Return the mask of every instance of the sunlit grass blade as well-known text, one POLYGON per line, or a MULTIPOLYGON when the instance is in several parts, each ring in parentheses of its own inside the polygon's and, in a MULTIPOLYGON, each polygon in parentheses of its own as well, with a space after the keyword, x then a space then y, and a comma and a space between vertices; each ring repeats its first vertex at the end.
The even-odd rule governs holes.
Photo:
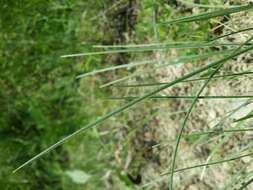
POLYGON ((130 73, 130 74, 126 76, 120 77, 114 80, 112 80, 109 82, 105 83, 101 85, 100 84, 100 88, 103 88, 111 86, 115 86, 117 84, 130 79, 136 77, 140 76, 141 74, 145 72, 145 73, 149 73, 153 71, 153 69, 157 69, 159 67, 157 63, 157 61, 154 65, 156 66, 151 69, 152 68, 146 68, 144 72, 144 70, 138 70, 133 73, 130 73))
MULTIPOLYGON (((240 156, 234 157, 227 159, 215 161, 203 164, 196 165, 184 168, 174 170, 174 173, 182 172, 188 170, 196 168, 208 166, 220 164, 236 160, 246 157, 252 156, 253 154, 253 153, 247 153, 249 154, 245 154, 240 156)), ((161 174, 162 176, 165 175, 171 174, 171 172, 165 172, 161 174)))
MULTIPOLYGON (((154 46, 149 46, 143 45, 145 46, 140 45, 139 47, 134 47, 136 46, 135 44, 132 48, 130 45, 125 45, 127 46, 122 45, 121 47, 116 46, 116 49, 111 49, 103 51, 98 51, 81 53, 65 55, 60 56, 63 58, 67 58, 85 56, 104 55, 110 54, 125 53, 137 53, 150 52, 158 50, 165 50, 174 48, 175 49, 190 49, 199 48, 216 47, 227 46, 225 47, 232 46, 239 46, 242 44, 238 43, 224 43, 204 42, 200 43, 192 42, 187 42, 183 43, 175 42, 171 42, 173 43, 158 44, 154 46)), ((252 44, 245 44, 245 46, 250 45, 252 44)), ((113 48, 115 46, 113 46, 109 48, 113 48)))
POLYGON ((49 147, 26 162, 12 172, 16 172, 27 165, 41 157, 47 153, 53 150, 57 147, 61 145, 75 136, 87 130, 88 129, 95 127, 111 117, 124 111, 128 109, 134 105, 145 100, 151 96, 152 96, 163 90, 172 86, 180 82, 196 75, 216 66, 237 56, 249 51, 253 49, 253 45, 249 47, 244 49, 228 56, 218 61, 213 62, 192 72, 181 77, 169 83, 157 88, 154 90, 144 95, 143 96, 133 100, 109 113, 99 118, 93 122, 83 127, 71 134, 62 139, 56 143, 49 147))
POLYGON ((240 33, 248 31, 253 30, 253 27, 248 28, 239 30, 238 30, 234 32, 233 32, 223 35, 216 37, 208 41, 211 41, 209 42, 214 41, 225 37, 229 37, 228 36, 240 33))
POLYGON ((245 5, 236 7, 219 10, 210 12, 207 12, 191 16, 184 17, 182 18, 176 19, 166 22, 162 23, 165 24, 175 24, 191 22, 205 20, 221 16, 228 15, 239 12, 244 11, 245 11, 249 10, 253 8, 253 5, 251 4, 247 5, 245 5))
POLYGON ((160 67, 168 66, 171 65, 182 64, 194 61, 201 60, 209 58, 213 56, 216 56, 227 55, 233 51, 233 49, 228 49, 230 50, 214 51, 213 51, 201 54, 195 54, 184 56, 182 56, 170 61, 169 63, 161 65, 160 67))
POLYGON ((189 2, 185 0, 179 0, 179 2, 188 6, 191 7, 196 8, 194 7, 205 8, 211 8, 215 9, 220 8, 224 9, 225 6, 227 7, 225 8, 230 8, 239 7, 239 5, 228 5, 230 6, 225 5, 217 5, 203 4, 199 3, 189 2))
MULTIPOLYGON (((157 86, 167 84, 168 82, 158 82, 154 83, 150 83, 136 84, 129 84, 115 85, 115 87, 142 87, 157 86)), ((244 77, 248 75, 252 75, 253 73, 253 72, 240 72, 238 73, 234 73, 222 75, 217 75, 212 78, 215 79, 222 78, 233 77, 244 77)), ((208 79, 207 77, 201 77, 199 78, 193 79, 182 81, 181 83, 189 82, 193 82, 200 81, 208 79)))
MULTIPOLYGON (((196 132, 185 135, 182 135, 182 138, 189 138, 199 136, 204 136, 208 135, 209 139, 210 137, 210 135, 218 135, 226 133, 236 133, 240 132, 241 133, 251 131, 253 131, 253 128, 235 128, 230 129, 215 129, 210 131, 196 132)), ((168 145, 171 145, 171 142, 177 141, 175 140, 177 139, 173 140, 168 143, 167 142, 163 143, 159 143, 151 147, 153 147, 154 148, 160 146, 164 146, 164 147, 168 145)), ((187 111, 183 112, 184 113, 187 111)))
MULTIPOLYGON (((227 43, 222 43, 211 41, 207 41, 197 42, 193 41, 179 42, 172 41, 172 42, 159 43, 139 44, 131 44, 123 45, 125 44, 119 45, 96 45, 92 46, 95 48, 99 48, 108 49, 108 51, 114 51, 119 50, 119 51, 123 50, 127 51, 127 50, 131 51, 137 49, 143 49, 143 51, 148 50, 156 49, 157 48, 158 50, 163 49, 176 48, 174 49, 193 48, 213 47, 224 46, 238 46, 242 44, 240 43, 233 42, 227 43)), ((246 44, 243 45, 250 45, 250 43, 246 44)), ((118 52, 121 53, 123 52, 118 52)))
MULTIPOLYGON (((253 94, 252 96, 248 95, 241 95, 239 96, 199 96, 198 99, 212 99, 210 100, 219 99, 246 99, 253 98, 253 94)), ((182 99, 191 100, 197 97, 195 96, 150 96, 149 99, 182 99)), ((107 99, 116 100, 130 100, 135 99, 140 97, 137 96, 133 96, 129 97, 111 97, 107 99)), ((241 118, 241 120, 243 120, 247 119, 251 117, 253 117, 253 115, 251 115, 244 118, 241 118)))
POLYGON ((239 122, 247 120, 251 118, 253 118, 253 114, 251 111, 251 113, 244 117, 241 117, 241 118, 234 121, 235 122, 239 122))
POLYGON ((127 80, 137 75, 137 73, 133 73, 135 74, 130 74, 130 75, 119 78, 115 80, 113 80, 109 82, 103 84, 99 86, 99 88, 103 88, 107 87, 112 86, 117 83, 119 83, 123 81, 127 80))
POLYGON ((81 74, 76 77, 77 79, 85 77, 90 76, 101 73, 115 70, 126 68, 130 68, 142 65, 151 64, 155 63, 155 61, 151 60, 147 61, 142 61, 136 62, 120 65, 109 67, 102 69, 97 70, 90 72, 82 74, 81 74))
POLYGON ((243 190, 252 183, 253 183, 253 177, 248 180, 249 181, 244 182, 238 190, 243 190))

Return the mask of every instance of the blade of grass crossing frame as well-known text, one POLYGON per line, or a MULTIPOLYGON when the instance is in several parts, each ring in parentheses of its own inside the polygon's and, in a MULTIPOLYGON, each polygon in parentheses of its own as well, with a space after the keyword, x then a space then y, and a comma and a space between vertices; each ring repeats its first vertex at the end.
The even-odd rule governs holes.
POLYGON ((81 74, 76 77, 77 79, 85 77, 90 76, 101 73, 115 70, 126 68, 130 68, 138 66, 148 64, 152 64, 156 62, 152 60, 148 61, 142 61, 136 62, 120 65, 109 67, 102 69, 97 70, 90 72, 82 74, 81 74))
MULTIPOLYGON (((127 49, 129 49, 129 51, 133 51, 135 49, 139 49, 144 48, 144 51, 153 50, 151 49, 155 50, 157 47, 159 51, 160 48, 164 49, 175 48, 175 49, 194 48, 214 47, 219 46, 239 46, 242 44, 240 43, 233 42, 227 43, 222 43, 211 41, 198 41, 200 42, 192 41, 188 41, 180 42, 176 41, 172 41, 170 42, 158 43, 138 44, 117 45, 96 45, 92 46, 95 48, 99 48, 108 49, 108 51, 112 51, 115 53, 123 53, 122 50, 125 50, 127 53, 127 49)), ((91 53, 95 53, 96 54, 100 52, 89 52, 91 53)), ((249 45, 251 44, 246 44, 249 45)))
POLYGON ((186 125, 186 121, 187 122, 194 107, 197 102, 198 98, 206 87, 211 80, 214 75, 218 72, 225 62, 226 61, 222 62, 218 65, 218 66, 212 73, 210 76, 206 81, 199 91, 196 96, 193 100, 188 112, 187 113, 182 125, 181 129, 180 129, 178 137, 176 141, 175 151, 174 149, 173 153, 172 160, 171 172, 169 184, 170 189, 173 190, 173 180, 175 168, 176 159, 179 146, 180 141, 183 133, 183 131, 186 125))
MULTIPOLYGON (((61 58, 65 58, 78 57, 85 56, 104 55, 122 53, 139 53, 156 51, 160 50, 173 49, 171 48, 178 49, 185 49, 189 48, 189 49, 214 47, 227 46, 225 47, 232 46, 240 46, 240 44, 238 43, 224 43, 204 42, 200 43, 192 42, 185 42, 181 43, 177 42, 173 42, 171 43, 157 44, 149 45, 149 44, 129 46, 130 45, 115 46, 116 49, 111 49, 103 51, 98 51, 81 53, 65 55, 62 55, 61 58)), ((252 45, 250 44, 244 44, 247 45, 252 45)), ((113 48, 114 46, 109 47, 113 48)))
POLYGON ((253 112, 252 112, 246 116, 243 117, 234 121, 235 122, 239 122, 247 120, 251 118, 253 118, 253 112))
POLYGON ((182 127, 180 128, 178 137, 176 143, 175 149, 173 153, 172 159, 171 172, 169 183, 170 190, 173 190, 173 180, 175 167, 176 159, 180 141, 185 127, 189 117, 194 107, 197 102, 198 98, 217 72, 218 72, 227 61, 230 60, 232 55, 234 54, 238 54, 238 52, 242 52, 240 50, 243 46, 245 44, 249 42, 253 39, 253 37, 249 39, 235 50, 233 54, 223 59, 219 62, 218 61, 217 67, 210 75, 208 79, 205 82, 199 91, 196 96, 193 100, 188 112, 187 113, 182 125, 182 127))
POLYGON ((244 189, 252 183, 253 183, 253 177, 251 178, 247 181, 242 184, 242 186, 237 190, 243 190, 244 189))
MULTIPOLYGON (((241 95, 236 96, 199 96, 198 99, 214 100, 215 99, 246 99, 253 98, 253 95, 246 96, 246 95, 241 95)), ((196 96, 152 96, 148 98, 151 99, 182 99, 191 100, 196 98, 196 96)), ((113 97, 107 98, 110 100, 132 100, 138 98, 138 96, 132 96, 130 97, 113 97)), ((246 116, 240 119, 235 121, 236 122, 243 120, 249 119, 249 118, 253 117, 253 114, 248 115, 250 116, 246 116)))
MULTIPOLYGON (((202 167, 213 165, 215 165, 223 163, 232 161, 246 157, 251 156, 253 155, 253 153, 249 153, 247 154, 246 154, 239 156, 227 159, 216 161, 211 162, 197 165, 192 166, 179 169, 177 169, 173 172, 176 173, 192 169, 202 167)), ((161 174, 162 176, 165 175, 171 174, 171 172, 166 172, 161 174)))
MULTIPOLYGON (((195 8, 195 7, 206 8, 217 8, 215 9, 220 8, 224 8, 224 5, 215 5, 203 4, 199 3, 189 2, 186 0, 178 0, 179 2, 188 6, 195 8)), ((237 7, 240 5, 233 5, 235 6, 231 5, 228 6, 226 5, 227 8, 237 7)))
MULTIPOLYGON (((248 75, 252 75, 253 73, 253 72, 248 72, 247 70, 247 72, 231 73, 232 74, 218 75, 214 76, 213 79, 223 78, 232 77, 244 77, 248 75)), ((114 86, 117 87, 142 87, 157 86, 165 84, 169 83, 168 82, 164 82, 160 83, 158 82, 156 83, 150 83, 136 84, 120 85, 114 86)), ((189 82, 194 82, 209 79, 206 77, 200 77, 200 78, 185 80, 186 81, 182 81, 182 83, 189 82)))
POLYGON ((205 20, 217 17, 231 14, 243 11, 245 11, 249 10, 253 8, 253 4, 249 4, 249 5, 238 6, 238 7, 224 9, 210 12, 203 13, 191 16, 181 18, 172 20, 167 22, 162 23, 164 24, 175 24, 191 22, 203 20, 205 20))
MULTIPOLYGON (((230 129, 215 129, 211 131, 207 131, 191 133, 187 135, 184 135, 181 137, 186 138, 197 136, 204 136, 208 135, 209 138, 211 134, 212 135, 220 135, 226 133, 241 133, 246 132, 253 131, 253 128, 234 128, 230 129)), ((165 148, 164 144, 166 143, 159 143, 151 147, 157 147, 161 145, 163 145, 165 148)), ((171 145, 171 142, 177 141, 176 140, 176 139, 174 140, 170 140, 170 144, 169 142, 167 145, 171 145)))
POLYGON ((223 35, 216 37, 210 40, 209 42, 217 40, 222 38, 227 37, 231 35, 238 34, 239 33, 248 31, 253 30, 253 27, 248 28, 244 29, 243 29, 233 32, 223 35))

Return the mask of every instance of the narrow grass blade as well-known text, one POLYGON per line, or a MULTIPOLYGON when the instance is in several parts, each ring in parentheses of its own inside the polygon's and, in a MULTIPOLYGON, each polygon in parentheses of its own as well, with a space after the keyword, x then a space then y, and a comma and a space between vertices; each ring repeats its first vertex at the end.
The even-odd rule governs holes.
MULTIPOLYGON (((215 129, 211 131, 195 132, 190 134, 184 135, 181 136, 184 138, 189 138, 197 136, 202 136, 209 135, 208 138, 210 138, 210 135, 218 135, 226 133, 239 133, 237 132, 241 133, 251 131, 253 131, 253 128, 236 128, 234 129, 215 129)), ((162 145, 164 147, 168 145, 171 145, 171 141, 172 142, 176 141, 176 138, 175 140, 171 140, 170 143, 160 143, 153 146, 152 147, 154 148, 162 145)), ((186 111, 182 113, 188 112, 186 111)))
MULTIPOLYGON (((174 173, 176 173, 192 169, 202 167, 208 166, 215 165, 228 162, 240 159, 246 157, 252 156, 253 154, 253 153, 250 153, 246 154, 239 156, 227 159, 221 160, 216 161, 203 164, 196 165, 180 169, 175 170, 174 173)), ((170 172, 166 172, 161 174, 162 176, 165 175, 171 174, 171 170, 170 172)))
POLYGON ((233 122, 238 122, 247 120, 248 119, 253 118, 253 113, 252 112, 246 116, 236 120, 233 122))
POLYGON ((247 31, 253 30, 253 27, 249 28, 243 29, 233 32, 223 35, 217 37, 210 40, 210 42, 215 41, 222 38, 232 35, 240 33, 247 31))
POLYGON ((229 61, 227 60, 226 60, 219 63, 217 68, 216 68, 205 82, 199 91, 196 96, 193 100, 188 112, 187 113, 182 125, 182 127, 180 129, 178 137, 177 137, 175 149, 172 156, 172 161, 171 172, 169 186, 171 190, 173 190, 173 182, 175 167, 177 154, 178 150, 182 135, 183 135, 183 131, 186 126, 186 122, 187 122, 194 107, 197 102, 199 97, 206 87, 211 80, 213 76, 217 73, 226 61, 229 61))
MULTIPOLYGON (((219 99, 246 99, 253 98, 253 94, 252 96, 241 95, 239 96, 199 96, 198 99, 212 99, 210 100, 219 99)), ((149 99, 182 99, 191 100, 196 98, 196 96, 150 96, 149 99)), ((107 99, 114 100, 132 100, 140 97, 136 96, 132 96, 130 97, 112 97, 107 99)), ((253 117, 253 114, 247 116, 236 121, 236 122, 239 121, 247 119, 253 117)))
MULTIPOLYGON (((172 48, 176 49, 199 48, 216 47, 220 47, 224 46, 228 47, 229 46, 238 46, 242 44, 238 43, 216 43, 210 42, 212 43, 207 42, 199 43, 193 42, 181 43, 173 42, 175 43, 170 43, 160 44, 153 46, 144 46, 134 47, 128 46, 115 47, 118 49, 114 49, 102 51, 81 53, 65 55, 62 55, 61 58, 67 58, 85 56, 104 55, 110 54, 125 53, 137 53, 150 52, 160 50, 172 49, 172 48)), ((252 45, 250 44, 245 44, 245 46, 248 45, 252 45)), ((111 48, 114 47, 113 45, 111 48)))
POLYGON ((164 23, 162 24, 175 24, 191 22, 196 21, 205 20, 217 17, 231 14, 243 11, 245 11, 249 10, 253 8, 253 4, 248 4, 250 5, 246 5, 230 8, 224 9, 216 11, 208 12, 195 15, 172 20, 164 23))
POLYGON ((109 67, 102 69, 97 70, 90 72, 78 75, 76 78, 79 79, 85 77, 90 76, 101 73, 115 70, 126 68, 130 68, 138 66, 148 64, 152 64, 156 62, 152 60, 149 61, 144 61, 136 62, 120 65, 109 67))
POLYGON ((134 74, 133 74, 123 77, 117 79, 103 84, 99 86, 99 88, 103 88, 107 87, 112 86, 117 83, 127 80, 137 75, 136 74, 135 72, 134 74))
MULTIPOLYGON (((114 87, 142 87, 157 86, 166 84, 169 82, 164 82, 160 83, 158 82, 156 83, 151 83, 135 84, 117 85, 114 87)), ((253 72, 240 72, 238 73, 234 73, 222 75, 218 75, 213 77, 213 79, 223 78, 232 77, 244 77, 248 75, 252 75, 253 73, 253 72)), ((200 81, 208 79, 207 77, 201 77, 199 78, 193 79, 182 81, 181 83, 189 82, 193 82, 200 81)))
POLYGON ((253 183, 253 176, 252 178, 242 184, 242 186, 237 190, 243 190, 244 189, 252 183, 253 183))
MULTIPOLYGON (((179 2, 188 6, 195 8, 195 7, 206 8, 211 8, 215 9, 220 8, 224 9, 224 6, 226 5, 215 5, 203 4, 191 2, 188 2, 184 0, 179 0, 179 2)), ((240 6, 238 5, 231 5, 229 6, 225 6, 228 8, 232 8, 240 6)))
POLYGON ((171 41, 173 42, 158 43, 140 44, 114 45, 96 45, 92 46, 95 48, 99 48, 108 49, 108 51, 114 51, 119 50, 117 51, 126 50, 127 52, 127 49, 131 50, 138 49, 151 50, 156 48, 160 49, 177 48, 175 49, 192 48, 210 47, 227 46, 238 46, 242 44, 238 43, 221 43, 210 41, 194 42, 196 41, 179 42, 175 42, 171 41))
POLYGON ((209 58, 213 56, 228 55, 230 52, 231 54, 234 49, 230 49, 228 50, 218 51, 205 53, 201 54, 196 54, 190 55, 179 57, 173 60, 166 64, 161 65, 160 67, 168 66, 170 65, 183 64, 187 63, 191 61, 194 61, 201 60, 209 58))

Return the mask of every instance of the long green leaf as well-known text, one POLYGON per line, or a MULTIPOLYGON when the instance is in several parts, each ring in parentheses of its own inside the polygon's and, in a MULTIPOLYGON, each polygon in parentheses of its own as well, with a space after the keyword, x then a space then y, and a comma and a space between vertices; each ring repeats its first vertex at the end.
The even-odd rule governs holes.
MULTIPOLYGON (((241 132, 241 133, 249 131, 253 131, 253 128, 235 128, 230 129, 215 129, 210 131, 196 132, 185 135, 182 135, 183 138, 187 138, 196 136, 213 135, 218 135, 226 133, 234 133, 241 132)), ((165 146, 166 145, 171 145, 171 141, 172 142, 176 140, 171 140, 170 143, 166 144, 164 143, 160 143, 153 146, 151 147, 157 147, 161 145, 165 146)), ((207 137, 210 139, 210 136, 207 137)), ((185 111, 186 112, 181 112, 183 113, 187 112, 185 111)))
POLYGON ((243 190, 244 189, 252 183, 253 183, 253 177, 251 178, 247 181, 242 184, 242 186, 237 190, 243 190))
POLYGON ((249 5, 238 6, 238 7, 224 9, 216 11, 208 12, 195 15, 172 20, 164 23, 165 24, 175 24, 191 22, 196 21, 205 20, 217 17, 231 14, 239 12, 248 10, 253 8, 253 4, 249 4, 249 5))
MULTIPOLYGON (((175 48, 176 49, 196 48, 203 48, 212 47, 227 46, 225 47, 232 46, 239 46, 242 44, 238 43, 224 43, 204 42, 200 43, 192 42, 186 42, 182 43, 176 42, 170 42, 172 43, 157 44, 149 46, 145 45, 141 45, 137 47, 135 47, 135 44, 133 47, 129 46, 121 46, 120 49, 117 45, 116 48, 118 49, 112 49, 103 51, 99 51, 82 53, 72 54, 60 56, 63 58, 67 58, 85 56, 104 55, 108 54, 127 53, 137 53, 154 51, 159 50, 163 50, 175 48)), ((250 44, 244 44, 247 45, 252 45, 250 44)), ((114 47, 113 45, 111 48, 114 47)))
MULTIPOLYGON (((176 173, 192 169, 202 167, 208 166, 215 165, 228 162, 232 161, 246 157, 252 156, 253 154, 253 153, 249 153, 247 154, 246 154, 239 156, 227 159, 215 161, 207 163, 201 164, 196 165, 175 170, 174 173, 176 173)), ((171 174, 171 172, 165 172, 161 174, 162 176, 165 175, 171 174)))
POLYGON ((178 137, 177 137, 175 149, 173 153, 172 160, 171 173, 170 177, 170 181, 169 185, 171 190, 173 190, 173 180, 175 167, 177 154, 178 150, 182 135, 183 135, 183 131, 186 126, 186 124, 188 120, 193 109, 197 102, 199 97, 206 87, 211 80, 217 72, 218 72, 225 62, 229 60, 230 59, 226 60, 225 60, 219 63, 217 68, 216 68, 205 82, 199 91, 196 96, 193 100, 188 112, 187 113, 182 125, 182 127, 180 129, 178 137))
POLYGON ((183 0, 178 0, 179 2, 186 5, 187 6, 195 8, 195 7, 206 8, 216 8, 214 9, 220 8, 224 9, 224 6, 226 6, 228 8, 237 7, 240 5, 228 5, 230 6, 226 5, 217 5, 203 4, 198 3, 190 2, 183 0))
POLYGON ((246 116, 243 117, 234 121, 235 122, 237 122, 244 121, 248 119, 253 118, 253 113, 252 112, 246 116))
POLYGON ((136 62, 120 65, 109 67, 102 69, 97 70, 90 72, 78 75, 76 78, 78 79, 81 78, 94 75, 96 74, 105 72, 110 71, 126 68, 136 67, 137 66, 149 64, 152 64, 156 62, 155 60, 150 60, 148 61, 142 61, 136 62))
MULTIPOLYGON (((199 96, 198 99, 230 99, 246 99, 253 98, 253 95, 241 95, 239 96, 199 96)), ((184 99, 191 100, 197 97, 195 96, 150 96, 149 99, 184 99)), ((130 100, 138 98, 138 96, 133 96, 129 97, 111 97, 107 99, 116 100, 130 100)), ((252 113, 251 115, 245 117, 238 120, 236 121, 239 121, 247 119, 251 117, 253 117, 252 113)))
MULTIPOLYGON (((126 88, 133 87, 142 87, 157 86, 167 84, 168 82, 158 82, 154 83, 149 83, 137 84, 115 85, 115 87, 128 87, 126 88)), ((224 78, 237 76, 235 77, 244 77, 248 75, 252 75, 253 73, 253 72, 248 72, 247 70, 247 72, 231 73, 232 74, 218 75, 213 77, 213 79, 224 78)), ((208 79, 207 77, 201 77, 199 78, 186 80, 181 82, 183 83, 187 82, 191 82, 200 81, 208 79)))
POLYGON ((253 27, 248 28, 239 30, 238 30, 234 32, 233 32, 223 35, 216 37, 210 40, 210 42, 213 41, 215 41, 222 38, 232 35, 247 31, 253 30, 253 27))

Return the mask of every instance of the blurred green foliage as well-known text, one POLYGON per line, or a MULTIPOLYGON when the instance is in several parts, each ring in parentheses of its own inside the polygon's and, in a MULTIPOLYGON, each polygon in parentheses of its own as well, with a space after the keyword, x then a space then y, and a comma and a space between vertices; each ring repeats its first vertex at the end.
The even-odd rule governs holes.
MULTIPOLYGON (((66 148, 60 147, 46 157, 39 160, 28 167, 15 174, 11 173, 15 168, 47 147, 85 124, 89 121, 90 115, 87 108, 82 106, 86 100, 81 98, 77 91, 80 85, 74 78, 78 73, 88 71, 99 65, 99 58, 87 58, 84 66, 83 60, 63 59, 60 55, 88 50, 89 46, 83 46, 81 41, 92 42, 100 41, 102 35, 96 25, 92 25, 92 21, 86 18, 96 16, 105 3, 90 1, 40 0, 2 0, 0 8, 0 84, 1 88, 0 95, 0 189, 7 190, 22 189, 77 189, 82 187, 71 182, 69 178, 65 178, 64 172, 72 169, 70 154, 74 152, 78 154, 75 149, 78 144, 88 142, 90 146, 83 151, 82 160, 89 158, 101 148, 95 131, 88 132, 83 137, 66 148)), ((96 165, 77 164, 72 167, 84 167, 85 171, 93 170, 96 165)))

